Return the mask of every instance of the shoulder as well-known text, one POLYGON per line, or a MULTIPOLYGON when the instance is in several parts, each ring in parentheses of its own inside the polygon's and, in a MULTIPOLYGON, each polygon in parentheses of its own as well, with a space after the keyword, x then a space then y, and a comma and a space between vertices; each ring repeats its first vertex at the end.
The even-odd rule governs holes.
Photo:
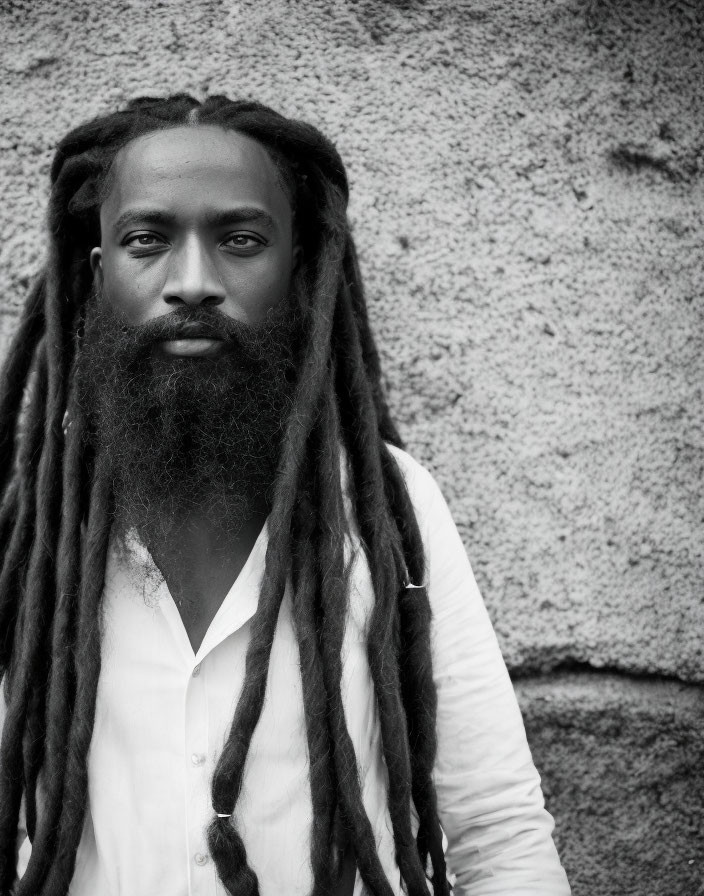
POLYGON ((439 488, 432 474, 420 463, 404 450, 387 443, 387 448, 394 459, 403 477, 417 516, 424 517, 429 513, 439 500, 444 502, 439 488))
POLYGON ((389 445, 389 450, 396 462, 405 481, 418 523, 425 551, 426 567, 429 584, 428 595, 435 610, 455 599, 460 602, 477 603, 478 591, 471 567, 462 541, 449 508, 433 475, 407 452, 389 445))
POLYGON ((450 535, 452 541, 459 540, 452 516, 441 490, 432 474, 420 463, 405 451, 387 444, 389 451, 396 462, 405 482, 427 552, 437 553, 439 546, 438 542, 450 535))

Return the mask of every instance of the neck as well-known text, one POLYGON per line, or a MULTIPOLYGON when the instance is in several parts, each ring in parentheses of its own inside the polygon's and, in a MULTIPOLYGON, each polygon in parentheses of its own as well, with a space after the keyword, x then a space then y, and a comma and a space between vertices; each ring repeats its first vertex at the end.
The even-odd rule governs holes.
POLYGON ((194 652, 198 650, 203 638, 219 607, 244 566, 268 515, 269 506, 263 494, 251 503, 251 511, 243 522, 235 528, 228 527, 227 516, 218 516, 205 501, 199 507, 190 507, 151 536, 146 532, 145 541, 154 561, 162 574, 179 611, 194 652))

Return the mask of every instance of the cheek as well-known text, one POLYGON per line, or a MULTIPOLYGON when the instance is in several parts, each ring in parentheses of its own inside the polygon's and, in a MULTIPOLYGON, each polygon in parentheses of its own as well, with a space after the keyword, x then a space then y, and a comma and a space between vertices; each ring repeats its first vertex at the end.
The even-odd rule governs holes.
POLYGON ((157 265, 137 269, 126 258, 104 256, 102 268, 103 274, 102 292, 103 300, 130 325, 139 325, 171 309, 161 299, 164 275, 157 265))
POLYGON ((281 254, 275 258, 261 256, 241 266, 230 266, 223 271, 222 280, 226 290, 227 296, 222 310, 232 316, 241 317, 251 323, 257 323, 266 315, 267 311, 276 306, 288 296, 290 290, 292 263, 290 255, 281 254))

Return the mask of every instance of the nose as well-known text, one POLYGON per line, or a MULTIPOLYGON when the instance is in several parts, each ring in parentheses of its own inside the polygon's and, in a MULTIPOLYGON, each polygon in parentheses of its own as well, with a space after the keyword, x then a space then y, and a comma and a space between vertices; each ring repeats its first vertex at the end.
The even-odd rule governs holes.
POLYGON ((184 304, 191 306, 203 304, 216 306, 222 304, 227 296, 214 261, 197 236, 193 236, 185 241, 182 246, 171 248, 168 271, 163 290, 163 300, 170 305, 184 304))

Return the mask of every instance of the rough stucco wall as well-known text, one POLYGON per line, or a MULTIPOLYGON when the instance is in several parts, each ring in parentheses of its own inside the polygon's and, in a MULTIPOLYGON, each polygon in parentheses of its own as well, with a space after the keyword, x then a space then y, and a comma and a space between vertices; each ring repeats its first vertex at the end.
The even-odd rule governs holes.
POLYGON ((525 719, 528 736, 540 766, 546 800, 558 822, 556 842, 576 896, 703 896, 702 864, 704 817, 701 774, 695 778, 691 771, 704 765, 704 695, 699 687, 597 673, 546 676, 540 682, 518 683, 519 700, 531 708, 525 719))
MULTIPOLYGON (((672 824, 682 851, 696 854, 679 879, 672 868, 645 868, 631 890, 621 883, 640 870, 624 860, 604 831, 624 826, 633 807, 626 799, 601 806, 604 829, 595 824, 589 793, 603 793, 589 757, 599 755, 600 739, 588 741, 590 713, 610 712, 599 680, 584 673, 582 689, 560 692, 566 729, 543 713, 541 672, 563 667, 608 667, 643 700, 647 683, 632 674, 663 675, 674 705, 685 699, 677 681, 704 682, 702 571, 703 368, 701 271, 704 260, 704 13, 689 0, 507 0, 503 3, 418 0, 299 3, 207 0, 62 4, 6 1, 2 6, 0 173, 4 201, 0 207, 0 348, 6 346, 25 288, 43 253, 42 221, 48 165, 53 144, 72 124, 139 94, 185 90, 257 97, 292 115, 311 120, 336 140, 349 169, 353 194, 351 212, 395 410, 411 451, 435 472, 453 509, 512 672, 523 679, 520 693, 538 764, 543 767, 568 866, 578 894, 626 893, 692 894, 704 875, 698 827, 672 824), (571 779, 583 781, 584 802, 562 798, 571 779)), ((643 724, 631 700, 618 716, 633 740, 604 741, 603 754, 621 758, 625 775, 643 724)), ((651 835, 678 812, 669 797, 652 811, 651 835)), ((689 764, 677 741, 692 792, 704 789, 702 765, 689 764)), ((670 716, 655 703, 647 731, 667 731, 670 716)), ((645 751, 638 762, 658 779, 662 754, 645 751)), ((694 715, 683 712, 682 730, 694 732, 694 715)))

